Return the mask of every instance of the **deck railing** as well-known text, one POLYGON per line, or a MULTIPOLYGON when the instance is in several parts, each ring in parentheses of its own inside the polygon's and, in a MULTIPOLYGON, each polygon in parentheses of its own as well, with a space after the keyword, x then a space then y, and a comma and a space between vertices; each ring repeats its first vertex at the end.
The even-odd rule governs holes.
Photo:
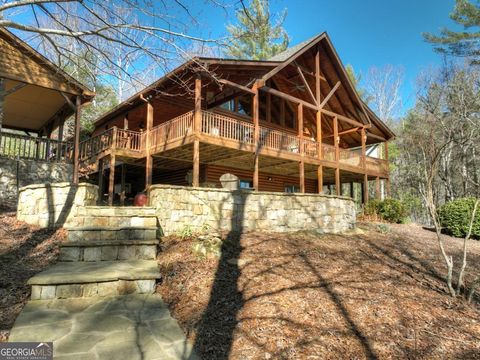
POLYGON ((87 160, 100 154, 101 152, 109 150, 112 146, 113 140, 113 134, 114 128, 111 128, 98 135, 81 142, 79 148, 79 160, 87 160))
POLYGON ((150 131, 150 147, 153 149, 159 146, 165 145, 170 142, 180 139, 188 135, 193 133, 193 111, 190 111, 155 127, 150 131))
POLYGON ((201 131, 205 134, 230 140, 237 141, 244 144, 254 144, 254 126, 250 123, 212 112, 202 111, 202 126, 201 131))
POLYGON ((144 133, 128 130, 116 128, 115 145, 115 149, 121 149, 136 152, 142 152, 144 149, 144 144, 145 138, 144 133))
POLYGON ((57 161, 68 162, 72 160, 73 145, 68 142, 59 141, 47 138, 35 137, 4 132, 2 132, 0 139, 0 156, 15 158, 28 159, 43 161, 55 162, 57 161))
POLYGON ((260 145, 268 149, 275 150, 285 151, 298 154, 300 153, 300 139, 296 136, 292 134, 267 127, 263 126, 260 126, 260 145))

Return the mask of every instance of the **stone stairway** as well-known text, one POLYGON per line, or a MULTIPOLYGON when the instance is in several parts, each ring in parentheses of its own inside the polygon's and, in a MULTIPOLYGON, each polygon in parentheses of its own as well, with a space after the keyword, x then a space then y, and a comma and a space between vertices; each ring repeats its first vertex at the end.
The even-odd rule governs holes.
POLYGON ((159 275, 158 265, 156 259, 158 241, 157 237, 158 227, 154 208, 138 207, 106 207, 88 206, 79 209, 77 215, 67 226, 68 238, 61 246, 59 260, 57 264, 31 278, 28 283, 32 286, 32 300, 42 300, 87 297, 100 297, 131 294, 148 294, 154 292, 155 282, 159 275))
POLYGON ((69 223, 67 240, 61 245, 59 260, 55 265, 31 278, 32 293, 31 298, 17 318, 9 336, 9 341, 53 342, 53 355, 56 360, 108 360, 112 359, 147 360, 194 360, 198 358, 175 319, 171 317, 168 308, 159 295, 154 293, 156 279, 160 277, 156 258, 158 241, 157 236, 158 228, 154 208, 110 207, 79 207, 78 215, 69 223))

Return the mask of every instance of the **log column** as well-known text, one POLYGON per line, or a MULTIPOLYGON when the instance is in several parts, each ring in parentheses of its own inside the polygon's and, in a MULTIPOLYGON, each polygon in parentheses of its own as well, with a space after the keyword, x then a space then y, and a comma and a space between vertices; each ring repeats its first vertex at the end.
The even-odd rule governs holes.
POLYGON ((5 100, 4 102, 5 96, 5 87, 6 87, 5 83, 6 83, 5 79, 0 77, 0 145, 1 143, 1 138, 2 134, 1 134, 4 118, 4 108, 5 100))
POLYGON ((80 132, 81 110, 81 97, 77 95, 76 100, 75 109, 74 142, 74 147, 73 162, 74 166, 73 173, 73 184, 76 185, 79 183, 79 154, 80 132))
POLYGON ((364 174, 363 187, 363 201, 364 203, 368 203, 369 199, 368 176, 366 166, 366 133, 365 128, 361 128, 361 140, 362 144, 361 149, 361 160, 364 174))
POLYGON ((108 205, 111 206, 113 205, 114 194, 115 176, 115 167, 116 163, 115 154, 117 139, 117 127, 115 126, 113 127, 112 144, 110 156, 110 164, 109 166, 110 170, 109 174, 108 195, 108 205))
POLYGON ((196 77, 195 82, 194 119, 194 125, 193 125, 195 137, 194 136, 193 153, 193 160, 192 183, 192 187, 198 187, 200 183, 200 147, 199 136, 201 132, 202 112, 201 92, 202 88, 202 81, 200 77, 196 77))
POLYGON ((252 111, 254 127, 254 142, 255 146, 254 161, 253 184, 255 191, 259 191, 259 162, 260 140, 259 115, 259 94, 258 85, 259 84, 255 83, 252 88, 254 92, 252 104, 252 111))
POLYGON ((386 184, 385 197, 387 198, 390 196, 391 192, 390 176, 389 169, 389 155, 388 150, 389 147, 388 142, 385 142, 384 145, 385 158, 387 165, 387 173, 386 184))
POLYGON ((300 193, 305 193, 305 182, 304 159, 304 141, 303 136, 304 132, 303 106, 302 104, 298 104, 297 110, 298 124, 298 131, 299 151, 301 156, 301 160, 299 164, 299 171, 300 189, 300 193))
POLYGON ((335 115, 333 123, 334 133, 335 156, 336 167, 335 168, 335 181, 336 193, 339 197, 341 194, 340 171, 339 165, 340 159, 339 144, 338 123, 338 119, 335 115))
MULTIPOLYGON (((318 48, 317 50, 315 60, 315 92, 317 105, 321 104, 321 96, 320 59, 320 53, 318 48)), ((322 160, 323 156, 322 141, 321 111, 316 111, 316 128, 317 130, 316 135, 316 139, 318 147, 318 159, 322 160)), ((317 182, 318 192, 320 195, 323 191, 323 166, 319 164, 317 171, 317 182)))
POLYGON ((145 135, 146 142, 145 146, 146 156, 146 166, 145 185, 145 189, 147 192, 152 184, 153 160, 151 153, 151 130, 153 127, 153 105, 149 102, 146 103, 147 108, 146 125, 146 137, 145 135))

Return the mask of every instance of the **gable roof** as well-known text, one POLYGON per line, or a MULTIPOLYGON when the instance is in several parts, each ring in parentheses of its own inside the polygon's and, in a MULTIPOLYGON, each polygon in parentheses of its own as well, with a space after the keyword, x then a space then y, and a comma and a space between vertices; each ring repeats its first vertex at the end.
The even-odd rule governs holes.
POLYGON ((80 96, 82 103, 88 103, 96 94, 65 72, 16 36, 4 28, 0 27, 0 78, 5 79, 5 88, 6 94, 4 111, 3 126, 7 128, 37 132, 46 131, 47 133, 51 131, 74 112, 65 97, 74 102, 74 96, 80 96))
MULTIPOLYGON (((207 58, 198 57, 186 62, 145 89, 122 103, 107 113, 101 116, 95 123, 98 125, 107 121, 111 118, 137 105, 142 96, 153 91, 157 88, 166 84, 169 78, 183 71, 196 62, 205 63, 210 69, 214 68, 219 70, 230 69, 237 67, 239 72, 257 69, 260 65, 263 72, 257 74, 263 83, 279 72, 292 71, 294 76, 297 70, 295 66, 286 69, 289 64, 297 61, 302 61, 306 58, 312 58, 310 49, 322 49, 322 66, 328 67, 328 71, 335 75, 322 73, 327 77, 322 86, 322 94, 324 98, 333 87, 337 81, 341 81, 341 86, 326 106, 329 110, 331 103, 338 104, 337 108, 333 108, 338 114, 345 104, 350 104, 351 109, 345 112, 345 117, 359 119, 361 123, 369 126, 368 132, 372 134, 369 143, 375 142, 375 137, 391 139, 396 135, 386 126, 360 98, 334 48, 326 32, 324 32, 320 34, 291 47, 267 60, 254 60, 207 58)), ((295 91, 298 86, 287 77, 283 84, 284 92, 295 93, 296 98, 307 97, 303 101, 309 102, 308 93, 301 94, 295 91)), ((351 142, 358 142, 360 134, 354 134, 351 142)), ((274 78, 277 88, 282 91, 280 81, 274 78)), ((242 85, 249 85, 238 81, 242 85)))
POLYGON ((81 95, 87 99, 94 97, 94 92, 78 81, 31 47, 25 42, 3 27, 0 27, 0 62, 2 66, 0 69, 0 77, 12 80, 56 90, 75 95, 81 95))

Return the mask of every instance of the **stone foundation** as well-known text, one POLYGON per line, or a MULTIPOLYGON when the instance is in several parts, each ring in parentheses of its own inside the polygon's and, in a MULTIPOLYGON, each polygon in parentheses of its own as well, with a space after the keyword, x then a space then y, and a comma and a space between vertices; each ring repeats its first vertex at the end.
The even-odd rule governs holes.
POLYGON ((194 231, 199 230, 206 225, 217 231, 235 231, 246 232, 250 231, 281 232, 314 231, 320 233, 339 233, 354 229, 356 220, 356 212, 355 203, 351 198, 316 194, 293 194, 270 192, 259 192, 236 190, 197 188, 167 185, 153 185, 149 191, 150 206, 155 207, 162 231, 167 235, 182 231, 185 227, 190 226, 194 231))
POLYGON ((72 179, 73 168, 72 164, 54 162, 50 163, 21 159, 17 160, 8 158, 0 158, 0 207, 8 209, 15 209, 17 205, 17 190, 22 187, 33 184, 42 183, 51 183, 69 181, 72 179))
POLYGON ((98 187, 95 185, 84 183, 75 186, 70 183, 66 183, 38 184, 25 186, 19 189, 17 212, 17 219, 27 223, 45 228, 61 227, 68 224, 76 215, 79 208, 90 205, 96 205, 98 194, 98 187))

